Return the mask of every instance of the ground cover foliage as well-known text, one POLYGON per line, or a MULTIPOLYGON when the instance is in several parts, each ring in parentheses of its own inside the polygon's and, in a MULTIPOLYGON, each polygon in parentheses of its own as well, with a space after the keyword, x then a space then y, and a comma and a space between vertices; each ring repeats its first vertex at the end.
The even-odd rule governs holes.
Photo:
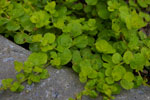
POLYGON ((14 61, 15 69, 18 73, 15 80, 10 78, 2 80, 2 86, 0 87, 0 91, 7 90, 14 92, 21 92, 25 87, 21 84, 25 82, 29 84, 40 82, 40 80, 50 77, 46 68, 49 65, 59 69, 63 67, 69 63, 71 63, 73 69, 79 76, 80 81, 85 84, 84 90, 79 93, 73 98, 69 98, 69 100, 82 100, 83 95, 89 96, 94 99, 100 95, 106 100, 114 99, 113 94, 119 94, 122 89, 126 89, 127 90, 138 87, 143 84, 148 85, 146 82, 148 81, 147 77, 142 77, 141 73, 143 72, 143 69, 150 70, 150 38, 140 29, 148 26, 150 21, 150 14, 149 16, 150 8, 150 0, 0 0, 0 33, 6 37, 12 37, 17 44, 29 44, 29 50, 33 52, 24 63, 14 61))

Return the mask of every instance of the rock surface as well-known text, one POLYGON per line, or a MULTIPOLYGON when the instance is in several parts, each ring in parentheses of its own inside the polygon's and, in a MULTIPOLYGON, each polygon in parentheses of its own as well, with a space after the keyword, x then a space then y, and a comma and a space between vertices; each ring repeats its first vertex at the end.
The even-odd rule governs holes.
MULTIPOLYGON (((44 80, 37 84, 32 84, 31 86, 27 85, 24 86, 26 87, 24 91, 20 93, 12 93, 8 91, 2 92, 0 94, 0 100, 68 100, 69 97, 74 97, 76 93, 77 93, 83 89, 83 84, 80 83, 78 79, 78 76, 69 68, 64 68, 60 70, 54 69, 53 67, 49 66, 49 71, 51 76, 48 79, 44 80)), ((1 36, 0 37, 0 86, 1 84, 1 80, 5 78, 15 78, 15 77, 16 71, 15 73, 13 62, 16 60, 24 62, 26 59, 30 53, 30 52, 19 46, 15 44, 1 36)), ((150 88, 142 86, 141 87, 137 89, 133 89, 128 91, 121 91, 123 92, 119 95, 117 95, 115 100, 150 100, 150 88)), ((102 100, 102 98, 100 97, 96 99, 92 99, 87 97, 83 97, 83 100, 102 100)))

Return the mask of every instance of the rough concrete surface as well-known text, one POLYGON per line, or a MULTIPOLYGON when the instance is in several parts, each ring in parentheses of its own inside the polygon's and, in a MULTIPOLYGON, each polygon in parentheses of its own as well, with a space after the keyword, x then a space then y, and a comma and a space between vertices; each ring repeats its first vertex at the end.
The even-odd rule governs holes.
MULTIPOLYGON (((83 84, 80 83, 78 78, 77 74, 73 72, 70 68, 64 68, 60 70, 54 69, 53 67, 49 66, 49 71, 51 76, 48 79, 44 80, 37 84, 33 84, 30 86, 26 84, 25 85, 25 89, 23 92, 19 93, 12 93, 8 91, 1 92, 0 95, 0 100, 68 100, 69 97, 74 97, 76 93, 77 93, 83 89, 83 84)), ((0 83, 1 85, 1 80, 5 78, 15 78, 16 71, 15 73, 14 68, 13 62, 16 60, 21 61, 25 61, 28 56, 30 53, 30 52, 19 46, 15 44, 1 36, 0 37, 0 83)), ((115 100, 150 100, 150 88, 142 86, 141 87, 137 89, 133 89, 128 91, 122 91, 120 95, 117 95, 115 100)), ((92 99, 87 97, 84 97, 83 100, 102 100, 102 98, 100 97, 96 99, 92 99)))

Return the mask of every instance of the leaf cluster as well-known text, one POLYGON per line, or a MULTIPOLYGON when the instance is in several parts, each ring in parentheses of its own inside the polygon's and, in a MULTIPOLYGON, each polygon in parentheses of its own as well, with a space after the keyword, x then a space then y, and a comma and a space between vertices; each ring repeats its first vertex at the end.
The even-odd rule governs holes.
POLYGON ((128 0, 128 2, 125 0, 10 0, 0 0, 0 33, 8 37, 13 37, 16 44, 29 44, 29 50, 33 52, 24 63, 16 61, 14 63, 15 67, 14 67, 17 72, 16 80, 10 79, 4 79, 2 82, 2 86, 0 90, 5 90, 9 89, 14 92, 19 92, 24 89, 23 82, 30 84, 38 82, 42 79, 48 78, 49 74, 47 69, 48 65, 52 65, 54 67, 59 69, 71 62, 72 68, 75 72, 79 74, 79 80, 85 84, 84 90, 77 94, 76 99, 71 98, 68 100, 81 100, 83 95, 87 95, 93 98, 99 97, 100 92, 104 100, 114 99, 113 94, 119 94, 122 89, 128 90, 139 86, 146 82, 144 78, 140 74, 144 68, 150 69, 150 38, 140 29, 149 25, 150 19, 150 15, 145 12, 149 12, 150 0, 137 0, 137 2, 134 0, 128 0), (138 74, 134 74, 135 71, 138 74))

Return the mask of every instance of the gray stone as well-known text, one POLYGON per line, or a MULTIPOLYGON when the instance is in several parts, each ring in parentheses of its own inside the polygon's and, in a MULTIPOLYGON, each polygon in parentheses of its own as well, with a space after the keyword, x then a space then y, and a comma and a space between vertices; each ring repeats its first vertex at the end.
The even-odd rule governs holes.
MULTIPOLYGON (((39 83, 30 85, 25 84, 25 89, 23 92, 19 93, 12 93, 8 91, 3 91, 5 92, 0 93, 0 100, 68 100, 69 97, 74 97, 76 93, 80 92, 83 88, 84 85, 79 82, 78 75, 71 70, 71 68, 64 67, 63 69, 58 70, 50 66, 48 68, 50 75, 51 76, 47 79, 43 80, 39 83)), ((0 37, 0 86, 1 84, 1 80, 5 78, 15 78, 16 73, 14 69, 14 65, 13 63, 15 60, 24 62, 28 56, 30 53, 30 52, 19 46, 15 44, 1 36, 0 37)), ((120 95, 116 95, 116 99, 114 100, 150 100, 150 88, 142 86, 141 87, 137 89, 133 89, 128 91, 122 91, 120 95)), ((83 100, 102 100, 102 98, 100 97, 96 99, 92 99, 88 97, 83 97, 83 100)))

